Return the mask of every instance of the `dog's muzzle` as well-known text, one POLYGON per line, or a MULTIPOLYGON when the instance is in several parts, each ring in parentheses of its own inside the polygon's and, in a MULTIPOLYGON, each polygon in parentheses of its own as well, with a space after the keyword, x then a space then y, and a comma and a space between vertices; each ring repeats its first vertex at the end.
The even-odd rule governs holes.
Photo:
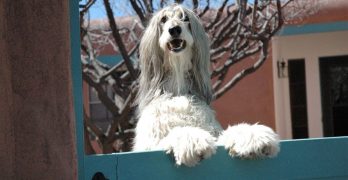
POLYGON ((175 52, 179 52, 184 49, 185 49, 186 45, 186 41, 182 39, 173 39, 167 43, 167 46, 169 50, 175 52))

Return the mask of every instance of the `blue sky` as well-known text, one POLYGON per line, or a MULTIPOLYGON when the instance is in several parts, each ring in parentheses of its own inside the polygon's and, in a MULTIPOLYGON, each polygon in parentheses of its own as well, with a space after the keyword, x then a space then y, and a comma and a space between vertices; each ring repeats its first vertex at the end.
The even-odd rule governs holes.
MULTIPOLYGON (((124 16, 131 15, 135 14, 128 0, 110 0, 110 3, 114 11, 115 16, 124 16)), ((97 0, 95 4, 92 6, 88 15, 89 15, 91 19, 99 19, 104 18, 106 17, 106 13, 104 9, 103 2, 104 1, 98 0, 97 0)), ((223 0, 211 0, 210 5, 212 7, 219 7, 219 6, 223 0)), ((188 6, 192 5, 190 0, 186 0, 184 4, 184 5, 188 6)), ((158 8, 159 0, 155 0, 154 3, 155 8, 158 8)), ((202 1, 201 2, 201 6, 205 8, 206 2, 205 0, 204 0, 202 1)), ((83 0, 81 4, 82 4, 86 1, 84 0, 83 0)), ((231 0, 230 3, 234 2, 234 0, 231 0)))

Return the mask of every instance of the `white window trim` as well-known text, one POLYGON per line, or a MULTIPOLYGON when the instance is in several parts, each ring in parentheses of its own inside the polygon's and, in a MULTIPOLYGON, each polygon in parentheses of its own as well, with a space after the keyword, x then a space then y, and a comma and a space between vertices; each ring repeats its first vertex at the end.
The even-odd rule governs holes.
POLYGON ((306 81, 307 109, 308 119, 309 137, 314 138, 323 137, 322 114, 320 84, 319 59, 320 57, 324 57, 346 55, 348 54, 348 31, 340 31, 336 32, 315 33, 299 35, 285 36, 278 36, 273 38, 272 43, 273 74, 274 90, 276 129, 282 139, 292 139, 291 115, 290 108, 290 101, 288 77, 282 78, 278 78, 277 61, 283 60, 287 63, 288 60, 295 59, 305 59, 306 81))

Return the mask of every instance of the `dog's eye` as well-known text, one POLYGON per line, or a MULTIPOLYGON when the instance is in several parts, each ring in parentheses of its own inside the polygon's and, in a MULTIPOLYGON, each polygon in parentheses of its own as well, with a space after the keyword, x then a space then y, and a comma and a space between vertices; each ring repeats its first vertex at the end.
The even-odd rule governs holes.
POLYGON ((164 15, 161 19, 161 23, 165 23, 167 21, 167 17, 165 16, 164 15))
POLYGON ((189 17, 187 16, 185 16, 184 19, 185 22, 189 22, 189 17))

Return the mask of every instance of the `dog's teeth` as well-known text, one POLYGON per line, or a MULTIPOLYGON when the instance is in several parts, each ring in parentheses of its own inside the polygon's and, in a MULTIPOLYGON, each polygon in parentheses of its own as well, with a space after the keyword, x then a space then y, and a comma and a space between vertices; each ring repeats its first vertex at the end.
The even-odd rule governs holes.
POLYGON ((181 39, 175 39, 167 43, 167 46, 170 51, 173 51, 178 52, 183 49, 185 48, 185 41, 181 39))

